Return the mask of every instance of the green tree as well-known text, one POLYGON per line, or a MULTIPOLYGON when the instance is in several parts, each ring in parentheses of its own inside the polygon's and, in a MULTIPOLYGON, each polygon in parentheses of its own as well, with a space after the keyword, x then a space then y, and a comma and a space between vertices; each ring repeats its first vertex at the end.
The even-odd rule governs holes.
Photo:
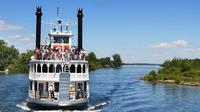
POLYGON ((94 52, 90 52, 87 57, 87 60, 90 61, 96 61, 97 60, 96 55, 94 52))
POLYGON ((101 64, 103 67, 108 66, 112 67, 112 63, 111 62, 110 57, 104 57, 106 58, 101 58, 100 60, 101 64))
POLYGON ((87 57, 87 58, 89 65, 89 69, 90 71, 95 70, 102 67, 100 61, 96 58, 96 54, 94 52, 90 52, 87 57))
POLYGON ((19 52, 14 46, 10 46, 10 48, 4 40, 0 40, 0 70, 5 70, 8 65, 10 64, 12 59, 17 57, 19 54, 19 52))
POLYGON ((119 54, 114 54, 113 57, 114 62, 113 60, 113 65, 116 69, 117 68, 121 67, 123 63, 119 54))
POLYGON ((11 73, 12 72, 19 73, 20 72, 21 73, 28 72, 29 68, 28 70, 29 67, 28 66, 31 59, 31 55, 32 56, 34 52, 32 50, 28 50, 26 53, 22 53, 15 58, 14 57, 11 61, 11 65, 10 63, 8 67, 7 67, 11 73))

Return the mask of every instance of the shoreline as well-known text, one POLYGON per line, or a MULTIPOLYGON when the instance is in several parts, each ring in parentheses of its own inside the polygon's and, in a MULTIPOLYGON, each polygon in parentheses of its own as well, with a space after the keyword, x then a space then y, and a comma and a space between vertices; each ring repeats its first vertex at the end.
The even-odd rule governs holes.
POLYGON ((142 79, 143 80, 148 82, 159 83, 166 83, 179 85, 190 86, 196 86, 200 87, 200 83, 198 82, 186 82, 182 81, 178 83, 177 84, 176 80, 162 80, 150 81, 142 79))

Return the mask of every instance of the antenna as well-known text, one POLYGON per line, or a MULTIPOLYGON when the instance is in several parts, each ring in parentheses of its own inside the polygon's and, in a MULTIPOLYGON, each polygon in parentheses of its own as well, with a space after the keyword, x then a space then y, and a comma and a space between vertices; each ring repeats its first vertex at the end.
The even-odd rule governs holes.
POLYGON ((58 22, 59 12, 59 7, 57 7, 57 20, 58 22))

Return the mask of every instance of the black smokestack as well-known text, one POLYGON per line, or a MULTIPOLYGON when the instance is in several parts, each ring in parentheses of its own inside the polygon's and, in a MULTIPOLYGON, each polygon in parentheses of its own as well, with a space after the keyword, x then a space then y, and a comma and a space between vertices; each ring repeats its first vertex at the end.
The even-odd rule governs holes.
POLYGON ((36 48, 40 49, 41 33, 41 21, 42 11, 41 7, 37 7, 36 11, 35 15, 36 13, 36 48))
POLYGON ((82 22, 83 14, 82 9, 78 9, 78 15, 77 13, 78 21, 78 49, 81 50, 83 49, 82 44, 82 22))

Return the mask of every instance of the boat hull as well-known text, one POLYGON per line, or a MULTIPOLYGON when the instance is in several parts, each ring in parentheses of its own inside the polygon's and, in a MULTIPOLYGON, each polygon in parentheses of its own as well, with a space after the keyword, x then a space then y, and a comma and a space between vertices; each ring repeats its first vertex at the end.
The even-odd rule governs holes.
POLYGON ((82 99, 71 101, 63 102, 47 100, 33 99, 29 97, 28 96, 27 101, 28 106, 32 107, 47 109, 58 109, 60 108, 71 109, 75 108, 73 109, 80 109, 87 108, 87 105, 89 101, 88 98, 84 99, 82 99))

